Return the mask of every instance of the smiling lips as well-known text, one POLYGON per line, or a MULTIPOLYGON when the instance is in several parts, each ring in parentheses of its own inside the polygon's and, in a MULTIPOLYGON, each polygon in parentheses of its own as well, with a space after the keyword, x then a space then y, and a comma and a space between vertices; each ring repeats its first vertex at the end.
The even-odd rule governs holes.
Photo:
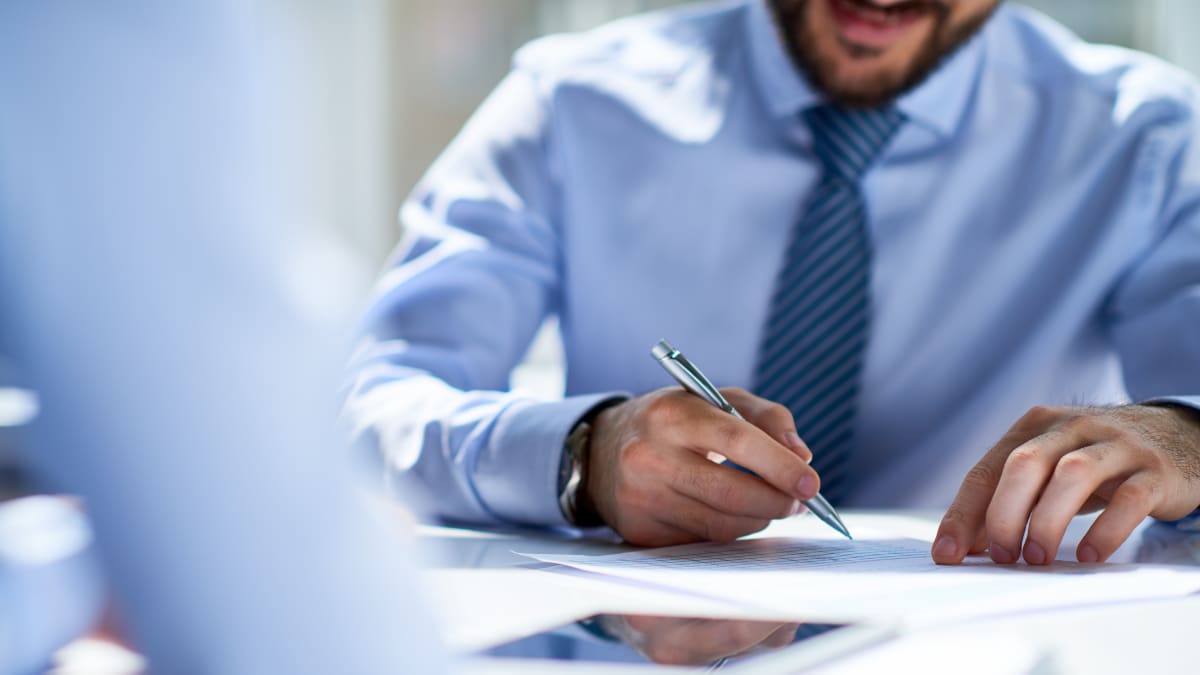
POLYGON ((886 6, 870 0, 827 0, 830 4, 833 16, 843 38, 860 46, 883 50, 897 42, 922 20, 932 15, 934 9, 925 2, 901 2, 886 6))

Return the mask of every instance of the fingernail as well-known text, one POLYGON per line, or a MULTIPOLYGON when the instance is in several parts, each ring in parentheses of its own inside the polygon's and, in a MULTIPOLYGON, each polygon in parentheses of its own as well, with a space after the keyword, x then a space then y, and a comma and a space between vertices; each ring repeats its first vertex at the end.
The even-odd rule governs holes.
POLYGON ((1024 558, 1027 563, 1034 565, 1042 565, 1046 563, 1047 556, 1045 550, 1039 544, 1031 540, 1026 542, 1024 550, 1024 558))
POLYGON ((989 546, 990 556, 993 561, 998 564, 1010 564, 1014 562, 1014 556, 1006 549, 994 543, 989 546))
POLYGON ((798 515, 806 509, 800 500, 794 500, 789 513, 790 516, 798 515))
POLYGON ((1094 563, 1099 561, 1099 556, 1097 550, 1089 544, 1082 544, 1077 551, 1077 558, 1079 562, 1086 563, 1094 563))
POLYGON ((953 559, 957 551, 957 544, 952 536, 944 535, 937 539, 934 545, 932 553, 935 560, 953 559))
POLYGON ((797 495, 802 499, 808 499, 814 496, 818 490, 818 482, 815 476, 811 475, 806 475, 797 482, 797 495))

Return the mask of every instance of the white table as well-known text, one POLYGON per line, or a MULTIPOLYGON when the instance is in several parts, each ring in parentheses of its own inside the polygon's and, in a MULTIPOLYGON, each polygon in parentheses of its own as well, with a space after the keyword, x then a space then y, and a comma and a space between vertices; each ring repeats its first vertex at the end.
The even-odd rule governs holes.
MULTIPOLYGON (((426 572, 427 601, 442 621, 449 644, 467 652, 568 623, 596 613, 651 614, 760 618, 743 606, 605 578, 555 570, 517 554, 521 552, 603 553, 629 550, 615 541, 569 539, 528 531, 491 532, 424 526, 420 535, 432 552, 431 569, 426 572)), ((1195 636, 1200 623, 1200 598, 1190 597, 1166 601, 1142 602, 1001 617, 899 635, 891 642, 875 649, 892 672, 929 672, 1200 673, 1200 640, 1195 636)), ((1200 564, 1200 535, 1183 535, 1143 526, 1113 558, 1113 562, 1134 562, 1150 554, 1154 562, 1200 564)), ((903 535, 930 540, 937 525, 937 513, 895 513, 908 529, 903 535)), ((564 664, 522 664, 514 669, 495 664, 480 668, 479 672, 566 672, 564 664)), ((820 672, 870 672, 879 666, 864 653, 858 662, 838 662, 820 672)), ((1069 556, 1089 523, 1082 518, 1072 525, 1062 550, 1069 556)), ((627 667, 578 666, 569 672, 641 672, 627 667)))

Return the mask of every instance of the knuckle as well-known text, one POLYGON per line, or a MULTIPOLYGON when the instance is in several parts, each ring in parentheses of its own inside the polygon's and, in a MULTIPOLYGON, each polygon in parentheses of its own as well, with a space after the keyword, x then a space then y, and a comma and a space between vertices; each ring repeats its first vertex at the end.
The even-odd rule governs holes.
POLYGON ((747 435, 745 429, 731 418, 731 421, 724 421, 716 426, 714 430, 714 437, 719 445, 717 449, 738 448, 747 441, 747 435))
POLYGON ((1054 476, 1069 483, 1075 483, 1087 480, 1095 472, 1095 463, 1089 456, 1076 452, 1067 455, 1060 459, 1054 470, 1054 476))
POLYGON ((1125 482, 1118 490, 1121 500, 1130 506, 1148 513, 1151 509, 1155 496, 1158 491, 1158 484, 1155 480, 1148 482, 1125 482))
POLYGON ((1123 448, 1152 457, 1157 455, 1151 444, 1146 443, 1137 433, 1131 430, 1130 429, 1115 429, 1111 435, 1114 442, 1123 448))
POLYGON ((650 395, 643 409, 643 414, 646 420, 656 426, 669 426, 678 421, 681 415, 681 405, 677 396, 671 395, 675 392, 666 392, 650 395))
POLYGON ((789 425, 792 421, 792 415, 789 409, 785 406, 781 404, 772 402, 766 405, 764 414, 771 420, 781 424, 785 423, 789 425))
POLYGON ((1054 420, 1060 416, 1060 411, 1056 408, 1048 406, 1039 405, 1031 408, 1023 415, 1020 421, 1024 426, 1039 427, 1043 427, 1048 425, 1054 420))
POLYGON ((1005 470, 1024 472, 1029 470, 1038 468, 1042 463, 1042 459, 1035 449, 1027 446, 1022 446, 1011 452, 1005 461, 1005 470))
POLYGON ((652 445, 644 441, 635 439, 624 446, 620 452, 622 464, 631 470, 640 472, 649 471, 658 463, 660 453, 656 453, 652 445))

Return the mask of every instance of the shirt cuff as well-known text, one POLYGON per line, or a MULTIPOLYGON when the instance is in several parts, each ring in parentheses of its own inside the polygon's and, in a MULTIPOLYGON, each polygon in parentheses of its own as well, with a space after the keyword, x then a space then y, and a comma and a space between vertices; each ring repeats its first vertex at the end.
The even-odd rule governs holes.
POLYGON ((570 527, 561 511, 558 498, 558 478, 565 439, 574 425, 595 407, 610 401, 628 398, 628 393, 610 392, 600 394, 572 397, 560 401, 548 402, 525 401, 513 404, 500 415, 479 463, 474 472, 476 489, 481 500, 499 519, 515 523, 570 527))
POLYGON ((1156 405, 1173 404, 1191 408, 1200 413, 1200 395, 1194 396, 1172 396, 1158 397, 1142 401, 1138 404, 1145 405, 1156 405))

